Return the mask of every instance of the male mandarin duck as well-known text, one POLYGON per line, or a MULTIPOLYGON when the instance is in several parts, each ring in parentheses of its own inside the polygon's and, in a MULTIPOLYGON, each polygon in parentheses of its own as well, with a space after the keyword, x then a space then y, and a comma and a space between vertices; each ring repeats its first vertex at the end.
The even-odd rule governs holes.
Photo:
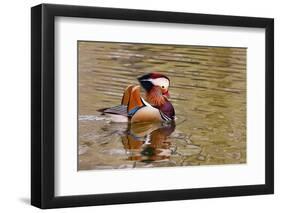
POLYGON ((126 88, 124 92, 122 100, 120 105, 114 107, 97 110, 112 117, 114 117, 116 122, 122 122, 126 121, 133 122, 154 122, 173 121, 175 118, 175 111, 173 105, 168 101, 169 93, 169 89, 170 81, 168 77, 162 74, 153 72, 142 76, 138 78, 139 83, 145 91, 146 95, 145 99, 141 97, 140 89, 140 85, 131 85, 126 88))

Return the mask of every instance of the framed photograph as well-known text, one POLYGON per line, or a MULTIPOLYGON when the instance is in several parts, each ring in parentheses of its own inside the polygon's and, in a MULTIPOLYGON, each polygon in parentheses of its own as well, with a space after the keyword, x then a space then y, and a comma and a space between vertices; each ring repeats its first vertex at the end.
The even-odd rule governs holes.
POLYGON ((140 10, 43 4, 31 8, 31 84, 32 107, 31 174, 31 204, 40 208, 51 208, 143 202, 267 194, 273 193, 274 187, 274 20, 270 18, 246 17, 140 10))

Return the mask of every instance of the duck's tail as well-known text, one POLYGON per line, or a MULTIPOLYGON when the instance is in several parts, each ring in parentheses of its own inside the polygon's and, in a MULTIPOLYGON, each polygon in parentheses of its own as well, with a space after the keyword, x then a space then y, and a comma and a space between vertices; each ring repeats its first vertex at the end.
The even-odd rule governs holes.
POLYGON ((119 105, 117 106, 116 106, 108 108, 103 108, 96 111, 98 111, 104 114, 114 114, 126 116, 128 115, 127 112, 127 106, 123 105, 119 105))

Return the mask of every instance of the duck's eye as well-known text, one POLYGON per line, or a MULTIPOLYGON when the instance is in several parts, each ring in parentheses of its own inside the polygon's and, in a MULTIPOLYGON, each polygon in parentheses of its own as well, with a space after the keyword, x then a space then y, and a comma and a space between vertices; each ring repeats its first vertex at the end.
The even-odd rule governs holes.
POLYGON ((164 86, 160 86, 164 89, 166 87, 164 86))

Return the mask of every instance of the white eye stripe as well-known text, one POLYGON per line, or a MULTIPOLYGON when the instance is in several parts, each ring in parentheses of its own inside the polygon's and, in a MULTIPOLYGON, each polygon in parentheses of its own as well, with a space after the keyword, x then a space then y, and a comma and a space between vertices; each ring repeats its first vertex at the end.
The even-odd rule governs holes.
POLYGON ((169 80, 165 78, 158 78, 156 79, 148 79, 156 86, 164 87, 163 86, 165 87, 163 88, 168 88, 169 86, 169 80))

